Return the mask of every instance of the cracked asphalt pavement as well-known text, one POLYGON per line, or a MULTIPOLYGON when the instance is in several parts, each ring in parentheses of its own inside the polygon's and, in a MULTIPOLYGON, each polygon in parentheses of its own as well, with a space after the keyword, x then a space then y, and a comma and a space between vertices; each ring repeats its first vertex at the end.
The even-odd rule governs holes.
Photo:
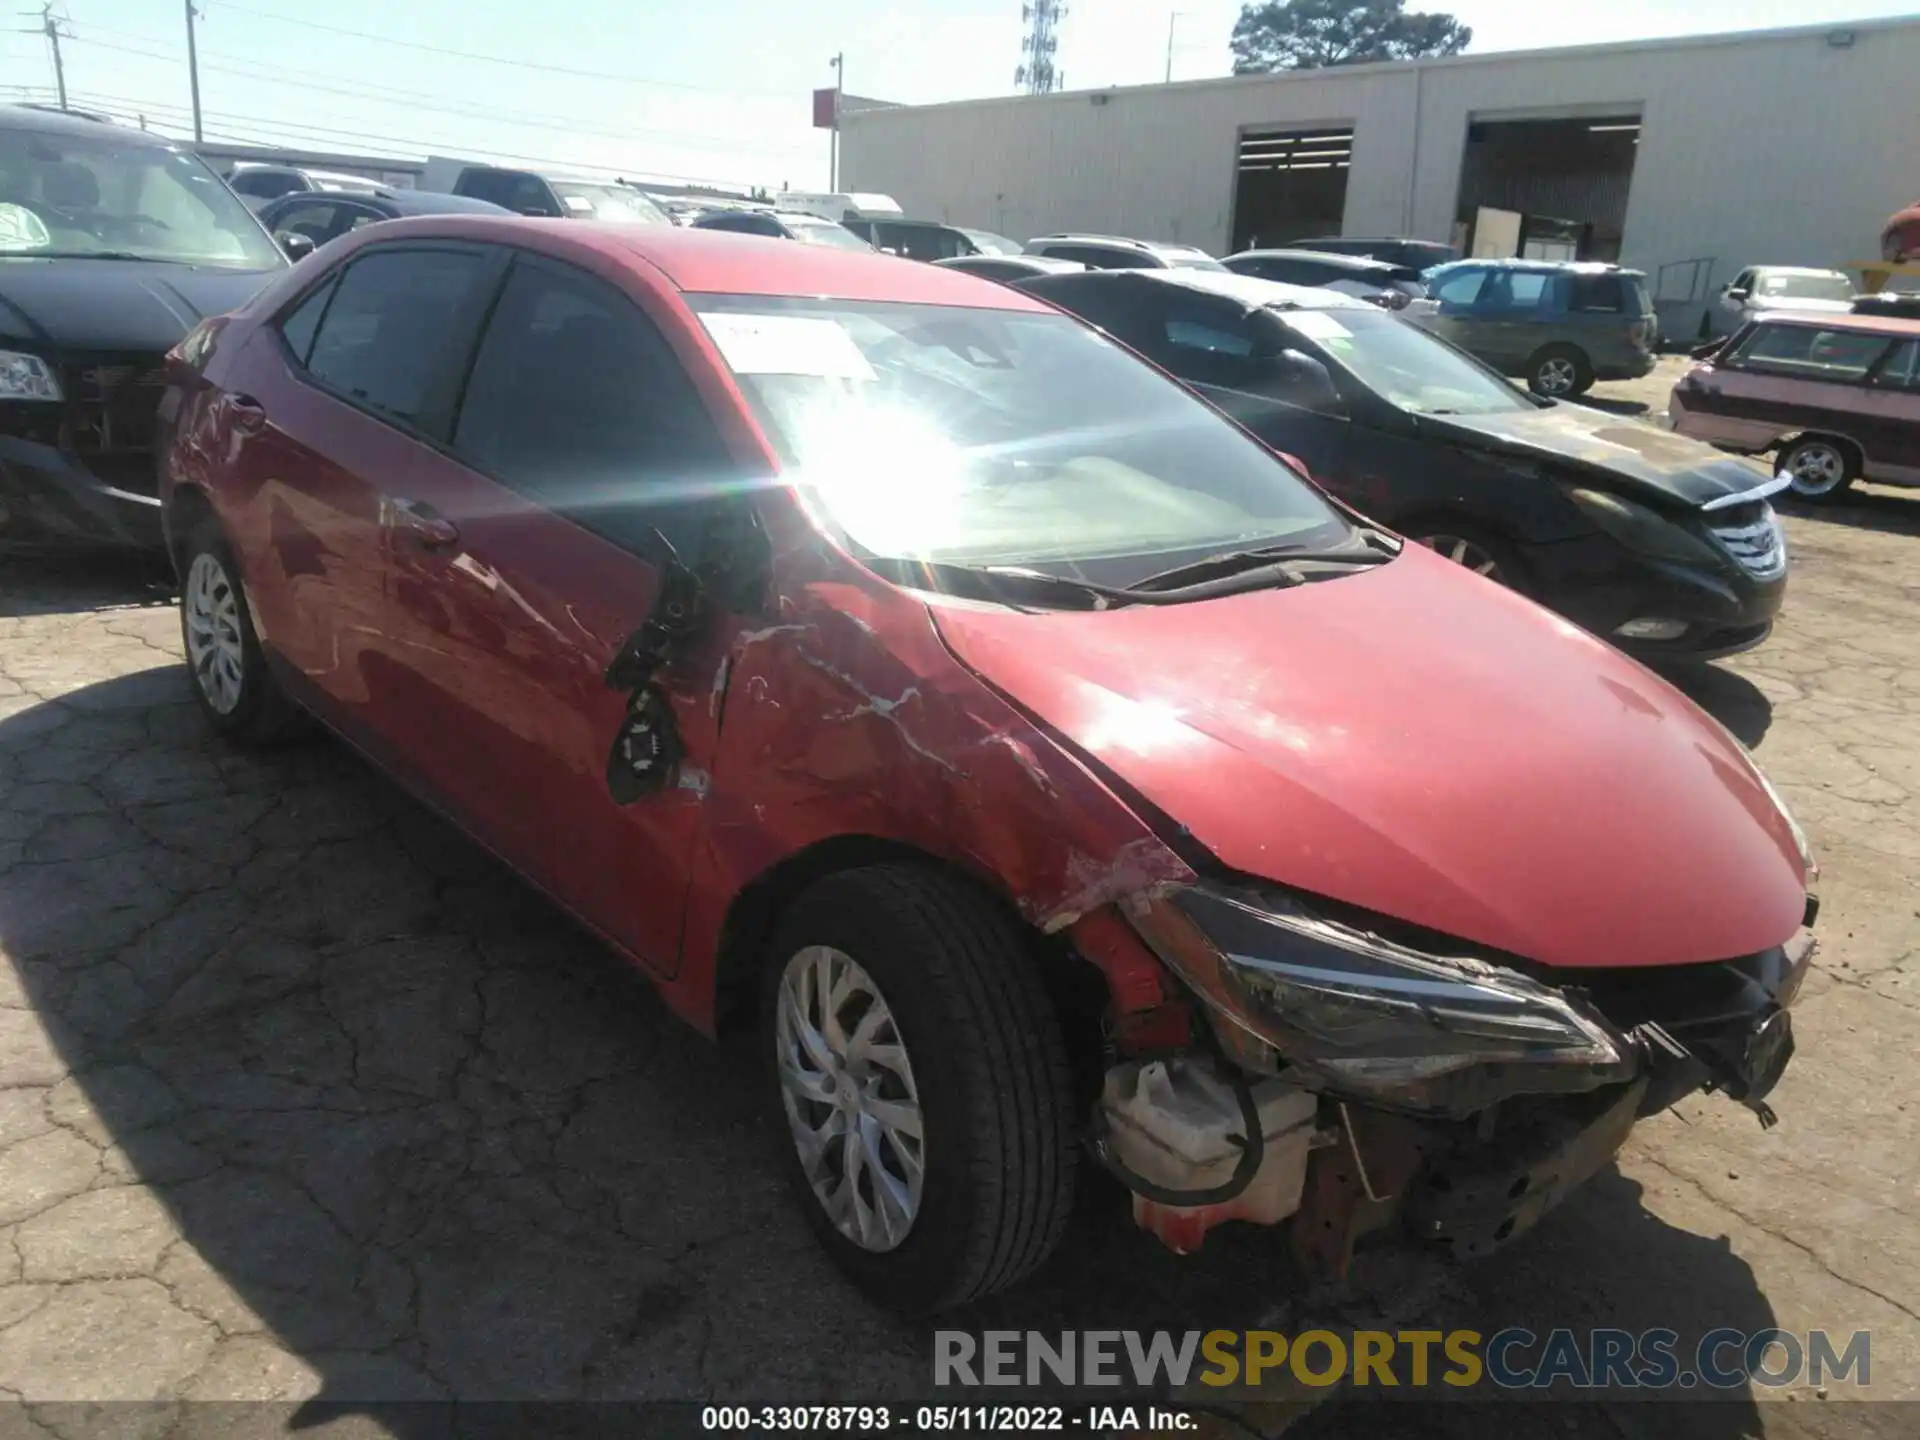
MULTIPOLYGON (((683 1399, 852 1402, 925 1396, 932 1327, 904 1325, 858 1298, 823 1261, 781 1185, 752 1052, 711 1046, 668 1017, 646 986, 473 847, 332 741, 247 757, 214 743, 190 704, 172 603, 124 572, 0 559, 0 1256, 0 1394, 33 1403, 139 1401, 154 1418, 189 1400, 340 1401, 374 1432, 408 1433, 408 1399, 683 1399)), ((1780 630, 1753 655, 1674 677, 1752 746, 1810 834, 1824 867, 1821 953, 1798 1014, 1799 1056, 1773 1100, 1782 1124, 1766 1133, 1739 1107, 1699 1098, 1641 1128, 1619 1160, 1523 1242, 1463 1273, 1381 1265, 1348 1301, 1441 1326, 1595 1326, 1872 1331, 1873 1396, 1920 1401, 1920 1046, 1920 498, 1866 488, 1844 509, 1787 519, 1795 575, 1780 630)), ((964 1329, 1283 1326, 1304 1303, 1271 1236, 1234 1226, 1182 1261, 1132 1229, 1116 1196, 1096 1192, 1058 1260, 1027 1288, 947 1321, 964 1329)), ((1846 1405, 1831 1397, 1736 1392, 1715 1405, 1631 1405, 1566 1414, 1566 1434, 1703 1436, 1909 1434, 1917 1412, 1846 1405)), ((1395 1433, 1471 1435, 1486 1416, 1441 1404, 1395 1408, 1395 1433)), ((1343 1399, 1308 1417, 1295 1433, 1327 1437, 1376 1431, 1374 1413, 1343 1399)))

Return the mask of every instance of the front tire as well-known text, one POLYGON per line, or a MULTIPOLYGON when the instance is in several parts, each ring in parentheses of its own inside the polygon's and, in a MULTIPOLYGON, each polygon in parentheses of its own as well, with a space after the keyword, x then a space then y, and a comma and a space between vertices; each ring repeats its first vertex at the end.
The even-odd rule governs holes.
POLYGON ((1444 518, 1414 523, 1406 530, 1407 538, 1432 550, 1441 556, 1496 583, 1525 594, 1530 588, 1521 562, 1513 546, 1502 538, 1480 527, 1444 518))
POLYGON ((1853 449, 1842 441, 1822 436, 1802 436, 1782 452, 1779 468, 1791 477, 1790 493, 1797 499, 1812 504, 1831 503, 1847 493, 1859 475, 1859 460, 1853 449))
POLYGON ((1595 378, 1589 358, 1575 346, 1560 344, 1545 346, 1529 359, 1526 366, 1527 382, 1533 393, 1550 399, 1569 399, 1584 393, 1593 385, 1595 378))
POLYGON ((1073 1203, 1077 1157, 1069 1069, 1062 1034, 1023 930, 1012 916, 958 878, 912 865, 883 865, 830 876, 798 898, 780 925, 767 966, 760 1027, 789 1177, 816 1237, 841 1269, 874 1300, 911 1314, 932 1313, 1005 1289, 1039 1266, 1057 1245, 1073 1203))
POLYGON ((205 514, 194 524, 180 547, 182 641, 194 697, 208 723, 220 737, 243 747, 260 747, 282 742, 298 732, 302 715, 283 693, 269 671, 239 580, 239 568, 215 518, 205 514))

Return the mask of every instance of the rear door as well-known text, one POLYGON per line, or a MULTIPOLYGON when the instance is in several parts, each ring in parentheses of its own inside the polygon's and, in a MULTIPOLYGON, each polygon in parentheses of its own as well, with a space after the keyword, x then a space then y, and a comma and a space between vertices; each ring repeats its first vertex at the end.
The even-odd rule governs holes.
POLYGON ((1553 287, 1558 277, 1546 272, 1502 268, 1492 270, 1474 306, 1472 320, 1473 343, 1467 347, 1490 364, 1512 373, 1519 371, 1538 348, 1559 338, 1553 328, 1560 314, 1553 287))
POLYGON ((1868 476, 1909 484, 1920 483, 1920 340, 1910 339, 1899 342, 1875 368, 1861 397, 1860 441, 1864 450, 1868 476))
POLYGON ((386 609, 387 497, 405 491, 450 411, 476 318, 504 263, 497 251, 454 241, 368 247, 303 295, 272 324, 256 330, 228 381, 232 494, 226 500, 262 632, 303 698, 369 745, 394 714, 406 719, 405 696, 393 693, 389 657, 394 640, 386 609))
POLYGON ((667 787, 616 800, 609 771, 631 698, 606 686, 607 666, 655 605, 670 548, 689 564, 700 563, 713 517, 738 505, 735 467, 687 370, 657 324, 615 280, 543 257, 517 254, 487 325, 445 447, 410 473, 402 512, 390 532, 391 607, 396 631, 407 635, 408 696, 427 747, 414 760, 490 844, 604 934, 664 974, 675 968, 689 863, 718 733, 712 681, 738 621, 717 616, 659 680, 682 755, 667 787), (407 515, 429 517, 424 535, 408 530, 407 515))
POLYGON ((1880 333, 1778 321, 1756 323, 1739 344, 1715 359, 1709 413, 1720 417, 1728 439, 1758 446, 1795 431, 1817 430, 1849 439, 1867 450, 1862 428, 1870 425, 1868 379, 1893 347, 1893 338, 1880 333))

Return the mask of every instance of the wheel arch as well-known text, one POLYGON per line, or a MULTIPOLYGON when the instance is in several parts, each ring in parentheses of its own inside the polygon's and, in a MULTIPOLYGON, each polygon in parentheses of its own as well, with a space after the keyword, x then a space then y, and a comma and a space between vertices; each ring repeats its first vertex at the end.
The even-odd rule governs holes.
POLYGON ((908 865, 961 880, 985 901, 1004 910, 1026 940, 1064 1032, 1077 1087, 1083 1094, 1091 1076, 1096 1077, 1105 1036, 1102 1022, 1113 995, 1105 972, 1090 958, 1080 955, 1065 933, 1048 935, 1026 920, 995 878, 911 843, 870 834, 845 834, 824 838, 777 861, 744 885, 730 902, 722 926, 713 971, 713 1034, 722 1041, 752 1032, 757 1019, 763 969, 772 957, 767 953, 786 911, 809 889, 833 875, 880 865, 908 865))
POLYGON ((1822 440, 1841 446, 1851 454, 1857 474, 1865 468, 1865 449, 1861 443, 1847 434, 1836 430, 1813 427, 1792 432, 1783 436, 1770 448, 1782 455, 1804 441, 1811 440, 1822 440))

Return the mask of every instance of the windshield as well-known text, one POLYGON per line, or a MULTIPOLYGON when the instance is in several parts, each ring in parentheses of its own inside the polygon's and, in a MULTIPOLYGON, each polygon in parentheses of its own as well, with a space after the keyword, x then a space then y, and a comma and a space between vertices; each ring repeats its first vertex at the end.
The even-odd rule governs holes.
POLYGON ((961 227, 960 231, 976 248, 983 255, 1011 255, 1021 253, 1022 247, 1016 242, 1004 236, 989 232, 961 227))
POLYGON ((71 257, 104 254, 140 259, 258 270, 281 267, 286 261, 240 199, 201 161, 187 153, 157 146, 21 130, 0 130, 0 254, 71 257))
POLYGON ((870 253, 874 249, 868 242, 842 225, 828 221, 810 221, 794 218, 783 221, 793 237, 805 243, 870 253))
POLYGON ((1077 321, 1062 315, 895 303, 707 295, 688 297, 735 375, 789 475, 859 551, 874 556, 964 564, 1040 566, 1107 584, 1128 585, 1192 556, 1259 543, 1337 544, 1350 534, 1346 521, 1312 488, 1210 408, 1077 321))
POLYGON ((551 182, 552 188, 570 215, 612 223, 667 225, 673 223, 665 213, 643 194, 621 186, 566 182, 551 182))
POLYGON ((1849 302, 1853 299, 1853 285, 1844 275, 1780 275, 1776 274, 1760 276, 1756 289, 1760 297, 1774 299, 1798 299, 1849 302))
POLYGON ((1535 407, 1517 389, 1463 354, 1394 315, 1370 309, 1276 312, 1283 324, 1361 384, 1408 413, 1440 415, 1483 415, 1529 410, 1535 407))

